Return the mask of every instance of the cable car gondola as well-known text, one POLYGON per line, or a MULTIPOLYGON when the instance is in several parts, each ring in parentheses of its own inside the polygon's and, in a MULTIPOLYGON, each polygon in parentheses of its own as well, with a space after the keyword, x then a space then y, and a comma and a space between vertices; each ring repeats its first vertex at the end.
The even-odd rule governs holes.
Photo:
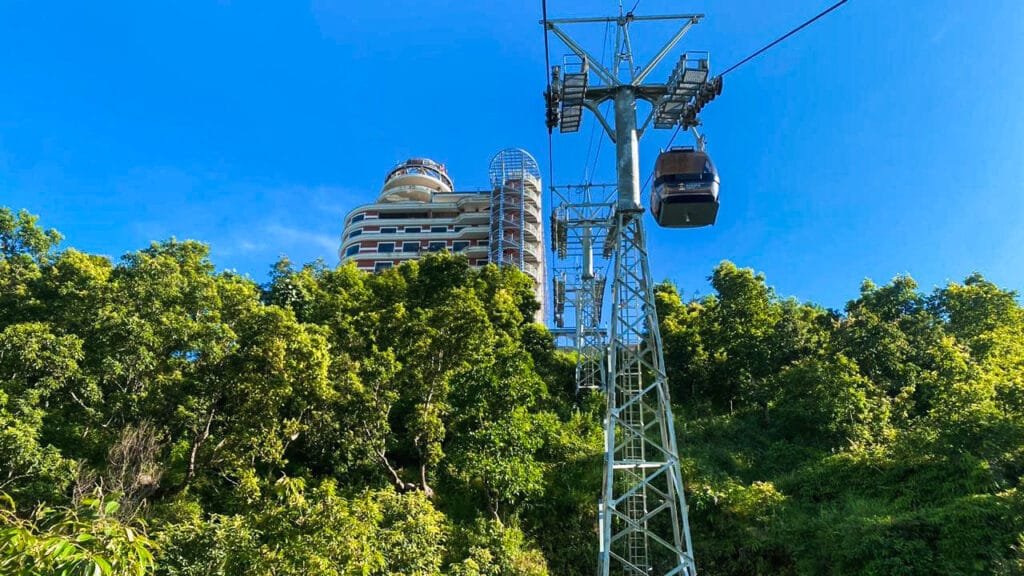
POLYGON ((696 150, 692 147, 674 147, 658 155, 655 166, 654 185, 652 189, 651 206, 652 213, 659 226, 671 228, 686 228, 707 226, 715 223, 719 205, 719 176, 710 158, 704 151, 696 150))

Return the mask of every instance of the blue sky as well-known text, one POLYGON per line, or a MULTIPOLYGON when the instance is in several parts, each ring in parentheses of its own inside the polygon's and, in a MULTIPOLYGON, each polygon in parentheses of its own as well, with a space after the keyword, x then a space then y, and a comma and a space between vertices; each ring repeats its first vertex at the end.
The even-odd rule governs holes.
MULTIPOLYGON (((484 188, 489 157, 505 146, 520 146, 535 154, 546 173, 547 142, 541 97, 545 75, 539 3, 408 1, 373 3, 319 0, 304 2, 61 3, 5 2, 0 9, 0 205, 28 209, 65 234, 69 246, 114 257, 170 236, 208 241, 216 265, 245 272, 260 281, 281 253, 300 263, 320 258, 334 265, 342 217, 351 207, 374 199, 386 170, 408 156, 428 156, 446 163, 459 188, 484 188)), ((860 281, 910 273, 927 289, 978 270, 1003 286, 1024 290, 1024 3, 1010 0, 902 2, 854 1, 727 77, 723 93, 703 114, 709 149, 722 175, 722 205, 717 226, 699 230, 657 230, 649 223, 653 274, 676 281, 688 295, 708 293, 707 276, 722 258, 763 271, 779 292, 837 307, 856 295, 860 281)), ((684 41, 681 48, 711 50, 713 68, 723 69, 831 3, 819 0, 686 2, 641 0, 637 13, 704 12, 708 16, 684 41)), ((579 134, 555 137, 555 177, 559 185, 581 181, 593 120, 587 117, 579 134)), ((618 3, 549 0, 550 17, 613 14, 618 3)), ((655 24, 633 30, 640 61, 671 31, 655 24)), ((670 133, 651 130, 641 143, 641 168, 647 172, 670 133)), ((594 181, 612 180, 611 146, 604 142, 594 181)), ((598 52, 604 28, 577 31, 598 52)), ((553 41, 553 60, 567 51, 553 41)))

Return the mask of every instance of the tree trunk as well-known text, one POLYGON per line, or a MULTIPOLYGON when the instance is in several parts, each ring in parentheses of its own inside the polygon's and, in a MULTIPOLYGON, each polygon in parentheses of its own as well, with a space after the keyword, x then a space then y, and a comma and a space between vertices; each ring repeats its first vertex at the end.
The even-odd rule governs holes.
POLYGON ((421 484, 421 488, 424 493, 428 499, 433 499, 434 495, 434 491, 429 485, 427 481, 427 477, 426 464, 421 464, 420 468, 421 484))
POLYGON ((407 483, 402 480, 398 472, 390 463, 385 451, 382 449, 375 452, 392 477, 392 481, 396 489, 400 492, 406 492, 417 488, 416 484, 407 483))
POLYGON ((189 457, 189 461, 185 477, 180 487, 182 489, 188 486, 195 476, 196 470, 196 461, 198 452, 204 442, 209 438, 212 421, 215 416, 216 410, 211 408, 206 424, 203 430, 196 435, 189 457))
POLYGON ((495 495, 488 491, 488 506, 491 512, 494 519, 500 526, 504 525, 499 514, 499 503, 495 495))

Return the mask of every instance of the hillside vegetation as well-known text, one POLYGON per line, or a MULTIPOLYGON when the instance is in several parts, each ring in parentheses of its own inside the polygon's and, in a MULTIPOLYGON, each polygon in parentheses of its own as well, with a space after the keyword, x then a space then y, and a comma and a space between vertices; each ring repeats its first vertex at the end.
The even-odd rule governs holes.
MULTIPOLYGON (((437 254, 374 276, 346 267, 277 263, 266 286, 215 267, 202 243, 170 240, 125 255, 118 261, 65 248, 29 214, 0 209, 0 574, 133 575, 592 575, 596 560, 596 500, 600 486, 603 398, 574 398, 572 355, 555 349, 548 330, 530 322, 537 307, 526 275, 492 266, 474 272, 462 258, 437 254)), ((669 283, 656 287, 699 570, 707 576, 765 574, 1024 574, 1024 500, 1018 486, 1024 464, 1024 312, 1014 295, 975 275, 924 295, 907 276, 880 287, 867 281, 842 313, 777 297, 762 277, 725 261, 710 276, 715 294, 686 303, 669 283)))

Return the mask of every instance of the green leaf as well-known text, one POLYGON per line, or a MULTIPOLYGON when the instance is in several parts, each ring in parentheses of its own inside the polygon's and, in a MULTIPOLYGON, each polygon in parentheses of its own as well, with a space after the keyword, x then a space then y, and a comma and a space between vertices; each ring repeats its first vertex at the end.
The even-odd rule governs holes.
POLYGON ((106 516, 110 516, 116 513, 120 508, 119 502, 112 500, 105 502, 103 510, 106 516))

